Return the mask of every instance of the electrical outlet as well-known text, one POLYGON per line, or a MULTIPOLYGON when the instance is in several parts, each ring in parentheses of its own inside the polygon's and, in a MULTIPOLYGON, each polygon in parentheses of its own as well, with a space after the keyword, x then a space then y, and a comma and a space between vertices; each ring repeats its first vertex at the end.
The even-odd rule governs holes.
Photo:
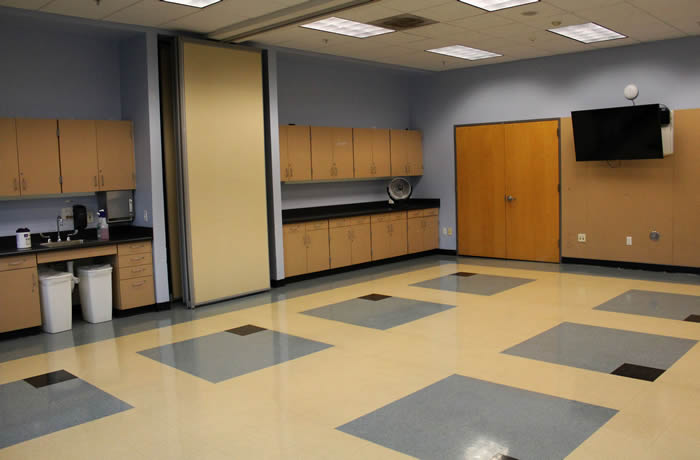
POLYGON ((448 227, 448 235, 451 235, 449 236, 453 235, 453 231, 452 227, 448 227))
POLYGON ((626 245, 628 246, 632 246, 632 236, 627 236, 626 239, 626 245))
POLYGON ((148 222, 149 219, 149 215, 148 210, 144 210, 144 221, 147 222, 148 222))
POLYGON ((73 218, 73 211, 72 207, 66 207, 61 209, 61 214, 60 214, 63 220, 72 220, 73 218))
POLYGON ((443 235, 447 235, 447 227, 443 227, 442 231, 443 235))
POLYGON ((95 213, 93 212, 88 211, 87 214, 87 224, 91 224, 95 222, 94 221, 95 213))
POLYGON ((586 241, 586 234, 584 233, 579 233, 578 236, 578 242, 581 243, 585 243, 586 241))

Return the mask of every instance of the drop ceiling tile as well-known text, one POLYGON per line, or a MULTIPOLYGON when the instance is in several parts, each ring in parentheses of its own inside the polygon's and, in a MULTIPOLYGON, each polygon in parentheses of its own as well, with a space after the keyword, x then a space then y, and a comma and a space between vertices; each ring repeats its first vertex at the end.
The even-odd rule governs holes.
POLYGON ((632 24, 639 25, 650 24, 659 22, 659 20, 643 10, 635 7, 627 3, 619 3, 611 6, 593 9, 581 10, 577 14, 583 18, 608 28, 618 31, 617 29, 632 24))
POLYGON ((621 28, 619 32, 641 42, 655 41, 668 39, 679 38, 687 35, 687 34, 660 21, 652 24, 636 25, 632 24, 621 28))
POLYGON ((509 57, 517 59, 528 59, 550 55, 548 51, 535 48, 535 47, 523 45, 519 45, 517 46, 507 47, 501 48, 498 52, 503 55, 509 57))
POLYGON ((291 6, 277 0, 256 1, 252 0, 223 0, 222 2, 214 4, 185 17, 165 23, 161 26, 171 29, 180 30, 185 30, 202 33, 206 33, 214 31, 245 20, 249 18, 268 14, 291 6))
POLYGON ((19 8, 24 9, 38 9, 46 5, 52 1, 50 0, 0 0, 0 6, 9 7, 19 8))
POLYGON ((156 27, 164 23, 193 14, 194 12, 192 8, 180 5, 162 2, 158 0, 142 0, 142 1, 116 12, 104 18, 104 20, 144 26, 156 27))
POLYGON ((414 11, 413 14, 442 22, 452 21, 467 17, 477 16, 483 14, 483 10, 465 4, 458 1, 452 1, 454 2, 437 5, 427 8, 414 11))
POLYGON ((426 8, 428 7, 451 3, 457 0, 381 0, 382 6, 402 11, 403 12, 411 12, 426 8))
MULTIPOLYGON (((583 10, 600 7, 604 7, 624 2, 626 0, 554 0, 543 0, 550 4, 565 11, 576 12, 583 10)), ((654 0, 657 1, 661 0, 654 0)))
POLYGON ((639 41, 628 37, 628 38, 591 43, 590 46, 600 49, 609 48, 639 44, 639 41))
POLYGON ((379 35, 365 39, 368 43, 382 45, 396 45, 400 46, 406 44, 419 41, 427 39, 425 37, 411 34, 404 32, 395 32, 391 33, 379 35))
POLYGON ((700 35, 700 20, 696 20, 696 17, 686 17, 682 18, 674 19, 672 23, 673 26, 689 35, 700 35))
POLYGON ((93 0, 78 1, 72 0, 54 0, 41 8, 43 12, 94 19, 101 19, 131 5, 137 4, 141 0, 116 0, 102 1, 98 4, 93 0))
POLYGON ((429 25, 410 29, 410 34, 431 38, 446 38, 459 37, 470 32, 465 29, 445 23, 437 23, 429 25))
POLYGON ((401 14, 403 13, 398 10, 385 7, 379 4, 370 4, 337 13, 337 17, 365 23, 401 14))
POLYGON ((564 13, 562 14, 558 14, 551 16, 537 16, 530 18, 524 23, 532 27, 545 30, 549 28, 560 27, 585 23, 589 21, 571 13, 564 13), (553 24, 554 22, 558 22, 558 24, 553 24))
POLYGON ((520 6, 497 11, 493 14, 515 21, 528 23, 530 19, 536 18, 539 16, 549 16, 568 13, 566 11, 544 2, 539 2, 537 3, 527 4, 520 6), (529 16, 523 13, 535 13, 535 16, 529 16))
POLYGON ((448 22, 451 24, 469 30, 479 31, 511 24, 515 21, 510 20, 510 19, 493 14, 481 14, 481 15, 448 22))
POLYGON ((533 37, 543 30, 520 23, 512 23, 506 25, 490 28, 481 32, 487 35, 502 38, 511 38, 520 40, 524 40, 533 37))
POLYGON ((686 17, 691 17, 700 20, 700 1, 696 0, 628 0, 629 3, 645 11, 662 20, 674 20, 686 17))
POLYGON ((560 36, 550 32, 546 32, 551 35, 550 39, 537 41, 531 44, 533 47, 556 54, 574 52, 589 51, 593 49, 589 44, 585 44, 577 41, 560 36))

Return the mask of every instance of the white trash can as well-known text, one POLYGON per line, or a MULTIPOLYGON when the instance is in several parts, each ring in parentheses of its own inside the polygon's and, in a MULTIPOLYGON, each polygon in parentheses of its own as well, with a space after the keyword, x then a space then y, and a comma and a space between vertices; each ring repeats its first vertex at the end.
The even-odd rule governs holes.
POLYGON ((63 272, 47 269, 41 269, 39 272, 41 307, 42 321, 42 328, 45 332, 52 333, 56 333, 66 331, 72 329, 72 301, 71 296, 73 285, 73 276, 71 273, 63 272))
POLYGON ((111 265, 93 265, 78 268, 79 286, 81 305, 84 320, 91 323, 99 323, 112 320, 112 269, 111 265))

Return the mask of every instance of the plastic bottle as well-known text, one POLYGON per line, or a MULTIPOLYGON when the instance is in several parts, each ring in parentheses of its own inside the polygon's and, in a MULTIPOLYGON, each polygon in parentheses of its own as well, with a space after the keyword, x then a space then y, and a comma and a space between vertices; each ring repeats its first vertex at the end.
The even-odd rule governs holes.
POLYGON ((98 240, 104 241, 109 240, 109 227, 107 222, 105 210, 101 208, 98 212, 98 222, 97 226, 98 240))

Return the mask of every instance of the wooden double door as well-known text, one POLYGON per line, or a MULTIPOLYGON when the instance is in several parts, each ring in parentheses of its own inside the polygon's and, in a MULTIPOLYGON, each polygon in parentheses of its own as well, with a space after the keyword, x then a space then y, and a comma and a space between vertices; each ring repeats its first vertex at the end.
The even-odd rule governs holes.
POLYGON ((457 127, 455 131, 457 184, 458 251, 459 255, 551 262, 560 262, 559 239, 560 235, 559 150, 559 120, 465 126, 457 127))

